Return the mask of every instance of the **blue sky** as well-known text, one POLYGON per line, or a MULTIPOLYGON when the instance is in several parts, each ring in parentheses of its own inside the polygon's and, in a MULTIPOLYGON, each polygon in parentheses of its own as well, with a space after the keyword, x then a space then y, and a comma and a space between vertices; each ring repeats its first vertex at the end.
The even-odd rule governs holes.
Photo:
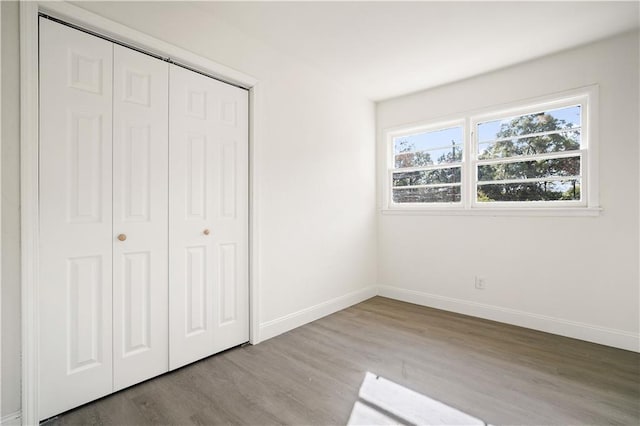
MULTIPOLYGON (((413 146, 412 151, 420 151, 445 146, 451 146, 453 141, 457 144, 463 145, 462 126, 456 127, 422 133, 406 136, 399 137, 394 139, 394 152, 397 153, 400 151, 400 143, 406 140, 413 146)), ((440 154, 432 154, 432 159, 435 155, 436 157, 440 154)))
MULTIPOLYGON (((546 113, 558 119, 564 120, 567 124, 572 123, 572 127, 576 127, 580 126, 580 106, 573 106, 564 108, 546 111, 546 113)), ((511 117, 504 119, 485 122, 478 125, 479 141, 486 141, 496 139, 496 135, 500 128, 501 124, 510 122, 513 117, 511 117)))
MULTIPOLYGON (((394 153, 400 152, 400 145, 402 141, 408 141, 412 147, 411 151, 422 151, 444 146, 449 146, 453 143, 463 145, 462 128, 463 127, 459 126, 435 131, 432 131, 394 138, 394 153)), ((556 118, 564 120, 568 123, 572 123, 574 127, 580 126, 580 106, 573 106, 564 108, 546 111, 546 113, 551 115, 556 118)), ((480 141, 485 141, 495 139, 502 123, 507 123, 514 117, 510 117, 503 120, 497 120, 480 123, 478 127, 480 141)), ((451 150, 450 148, 443 150, 439 150, 431 154, 432 158, 436 160, 443 152, 451 150)))

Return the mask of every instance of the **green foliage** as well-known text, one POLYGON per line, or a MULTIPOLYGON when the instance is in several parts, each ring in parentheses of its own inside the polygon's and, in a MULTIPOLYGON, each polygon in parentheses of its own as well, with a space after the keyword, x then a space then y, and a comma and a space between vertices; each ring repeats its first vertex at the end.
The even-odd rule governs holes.
MULTIPOLYGON (((438 157, 436 162, 433 161, 429 152, 423 151, 414 151, 415 147, 406 139, 400 142, 399 152, 395 157, 395 168, 422 167, 437 164, 460 162, 462 161, 462 149, 455 146, 455 142, 452 140, 452 150, 438 157)), ((460 182, 460 168, 444 168, 435 170, 415 172, 396 173, 394 180, 396 186, 418 185, 460 182)))
MULTIPOLYGON (((415 146, 405 139, 400 142, 399 154, 395 154, 395 168, 420 167, 436 164, 462 162, 462 151, 452 140, 452 150, 440 156, 435 163, 432 159, 430 153, 423 151, 414 152, 415 146)), ((394 173, 393 186, 411 186, 448 183, 459 183, 461 179, 461 167, 448 167, 439 169, 420 171, 394 173)), ((395 191, 394 198, 396 202, 455 202, 460 200, 460 187, 437 187, 435 188, 422 188, 395 191)))
POLYGON ((482 189, 478 189, 478 191, 477 198, 479 202, 487 202, 492 201, 483 191, 482 189))
POLYGON ((580 186, 575 182, 577 181, 572 181, 572 187, 564 192, 562 195, 561 200, 575 200, 580 199, 580 186))
MULTIPOLYGON (((493 184, 479 184, 477 197, 479 202, 504 201, 533 201, 580 200, 580 188, 578 180, 561 181, 524 182, 524 179, 531 179, 564 176, 580 176, 580 156, 571 157, 522 161, 482 165, 478 167, 478 182, 497 181, 493 184), (498 183, 503 180, 517 181, 517 183, 498 183)), ((559 152, 575 151, 580 149, 580 129, 574 129, 572 124, 546 113, 523 115, 502 124, 495 136, 496 142, 489 143, 478 158, 483 159, 505 158, 559 152), (543 133, 562 131, 548 135, 543 133)), ((463 153, 461 148, 451 141, 451 150, 442 154, 434 161, 428 151, 416 151, 414 144, 407 139, 400 141, 395 159, 395 169, 401 169, 430 166, 436 164, 452 164, 452 166, 430 170, 399 172, 393 174, 393 187, 407 187, 461 182, 461 169, 457 164, 462 162, 463 153)), ((394 198, 396 202, 448 202, 460 200, 460 186, 451 187, 410 188, 394 190, 394 198)))
MULTIPOLYGON (((503 140, 490 144, 480 155, 480 159, 499 158, 576 150, 580 148, 578 131, 571 132, 572 124, 543 113, 527 115, 515 118, 507 123, 503 123, 496 137, 503 140), (520 136, 557 130, 568 130, 568 132, 520 138, 520 136)), ((495 164, 478 167, 478 181, 491 181, 549 177, 554 176, 572 176, 581 174, 579 157, 495 164)), ((580 198, 579 185, 572 181, 570 190, 565 190, 566 182, 562 184, 555 182, 528 182, 505 184, 490 184, 479 186, 478 201, 544 201, 566 199, 574 200, 580 198)))
POLYGON ((434 202, 456 202, 460 201, 460 186, 450 186, 448 187, 429 187, 425 188, 395 189, 393 194, 394 202, 401 203, 434 202))

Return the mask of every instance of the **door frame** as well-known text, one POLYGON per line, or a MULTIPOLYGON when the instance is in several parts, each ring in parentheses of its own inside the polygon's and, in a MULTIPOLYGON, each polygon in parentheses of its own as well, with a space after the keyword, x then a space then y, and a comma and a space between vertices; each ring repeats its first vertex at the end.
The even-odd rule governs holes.
POLYGON ((250 343, 255 344, 260 343, 259 324, 260 313, 259 286, 260 269, 259 254, 259 173, 260 143, 262 132, 260 123, 263 111, 259 80, 251 76, 80 8, 64 2, 36 1, 20 0, 20 144, 21 166, 20 176, 21 202, 21 245, 22 371, 22 424, 38 424, 39 330, 38 300, 39 278, 39 218, 38 175, 39 114, 38 61, 38 20, 40 12, 108 38, 161 57, 249 90, 249 242, 249 327, 250 343))

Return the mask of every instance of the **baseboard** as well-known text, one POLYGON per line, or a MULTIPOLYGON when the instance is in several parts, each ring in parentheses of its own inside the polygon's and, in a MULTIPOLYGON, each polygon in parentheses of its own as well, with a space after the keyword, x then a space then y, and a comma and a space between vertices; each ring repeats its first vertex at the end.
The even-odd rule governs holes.
POLYGON ((344 295, 301 310, 276 319, 265 322, 260 324, 260 340, 261 342, 331 314, 361 302, 377 295, 377 287, 373 286, 349 293, 344 295))
POLYGON ((501 322, 564 336, 632 351, 640 352, 640 335, 626 331, 608 328, 547 316, 465 300, 453 298, 411 290, 381 285, 378 289, 378 295, 398 300, 439 309, 501 322))
POLYGON ((0 418, 0 425, 3 426, 20 426, 21 424, 21 411, 16 411, 16 412, 5 415, 0 418))

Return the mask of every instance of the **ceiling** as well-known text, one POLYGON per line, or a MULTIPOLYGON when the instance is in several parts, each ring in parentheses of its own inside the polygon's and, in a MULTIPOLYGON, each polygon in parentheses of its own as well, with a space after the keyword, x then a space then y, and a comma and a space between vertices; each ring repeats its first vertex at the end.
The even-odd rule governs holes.
POLYGON ((638 2, 398 2, 340 2, 196 2, 194 6, 217 17, 286 54, 296 57, 373 100, 380 100, 445 84, 563 50, 637 28, 640 20, 638 2))

